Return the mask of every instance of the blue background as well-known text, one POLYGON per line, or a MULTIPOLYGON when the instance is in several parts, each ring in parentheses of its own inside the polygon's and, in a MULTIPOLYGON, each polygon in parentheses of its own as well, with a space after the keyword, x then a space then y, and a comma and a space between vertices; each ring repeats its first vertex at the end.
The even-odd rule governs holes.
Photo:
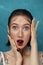
POLYGON ((34 18, 35 17, 37 22, 38 19, 40 21, 39 26, 37 32, 37 34, 38 38, 37 36, 38 45, 38 49, 39 51, 43 51, 43 0, 0 0, 0 51, 6 51, 10 49, 9 47, 6 47, 6 44, 8 40, 7 33, 7 28, 8 18, 11 12, 15 9, 20 8, 21 10, 21 8, 29 10, 32 14, 34 18))

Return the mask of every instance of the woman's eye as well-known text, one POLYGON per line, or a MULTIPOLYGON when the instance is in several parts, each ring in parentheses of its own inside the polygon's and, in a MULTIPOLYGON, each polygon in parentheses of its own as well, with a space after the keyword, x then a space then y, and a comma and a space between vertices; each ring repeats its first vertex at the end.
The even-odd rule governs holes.
POLYGON ((31 27, 26 27, 28 26, 24 27, 24 30, 29 30, 30 28, 31 27))
POLYGON ((13 26, 13 29, 16 30, 19 28, 17 26, 13 26))

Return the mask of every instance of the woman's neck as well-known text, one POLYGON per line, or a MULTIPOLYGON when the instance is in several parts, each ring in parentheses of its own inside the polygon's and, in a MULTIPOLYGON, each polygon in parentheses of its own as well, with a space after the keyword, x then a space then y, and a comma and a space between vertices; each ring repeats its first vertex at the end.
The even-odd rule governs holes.
MULTIPOLYGON (((17 51, 21 53, 22 57, 24 54, 25 56, 28 51, 28 47, 27 46, 22 49, 18 49, 17 51)), ((12 48, 10 53, 13 55, 15 55, 15 53, 14 48, 13 50, 12 48)))

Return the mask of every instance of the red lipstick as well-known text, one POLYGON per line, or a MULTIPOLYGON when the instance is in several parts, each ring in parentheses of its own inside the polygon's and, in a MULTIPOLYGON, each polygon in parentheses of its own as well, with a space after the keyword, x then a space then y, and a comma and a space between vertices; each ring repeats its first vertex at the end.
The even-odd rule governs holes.
POLYGON ((22 40, 17 40, 18 45, 21 46, 22 46, 24 41, 22 40))

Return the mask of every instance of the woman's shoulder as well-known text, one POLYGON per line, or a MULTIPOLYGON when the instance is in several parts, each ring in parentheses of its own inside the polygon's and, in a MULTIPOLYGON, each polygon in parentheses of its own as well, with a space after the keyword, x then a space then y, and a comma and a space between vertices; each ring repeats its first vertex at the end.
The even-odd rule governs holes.
POLYGON ((39 61, 40 65, 43 65, 43 52, 38 52, 39 61))

